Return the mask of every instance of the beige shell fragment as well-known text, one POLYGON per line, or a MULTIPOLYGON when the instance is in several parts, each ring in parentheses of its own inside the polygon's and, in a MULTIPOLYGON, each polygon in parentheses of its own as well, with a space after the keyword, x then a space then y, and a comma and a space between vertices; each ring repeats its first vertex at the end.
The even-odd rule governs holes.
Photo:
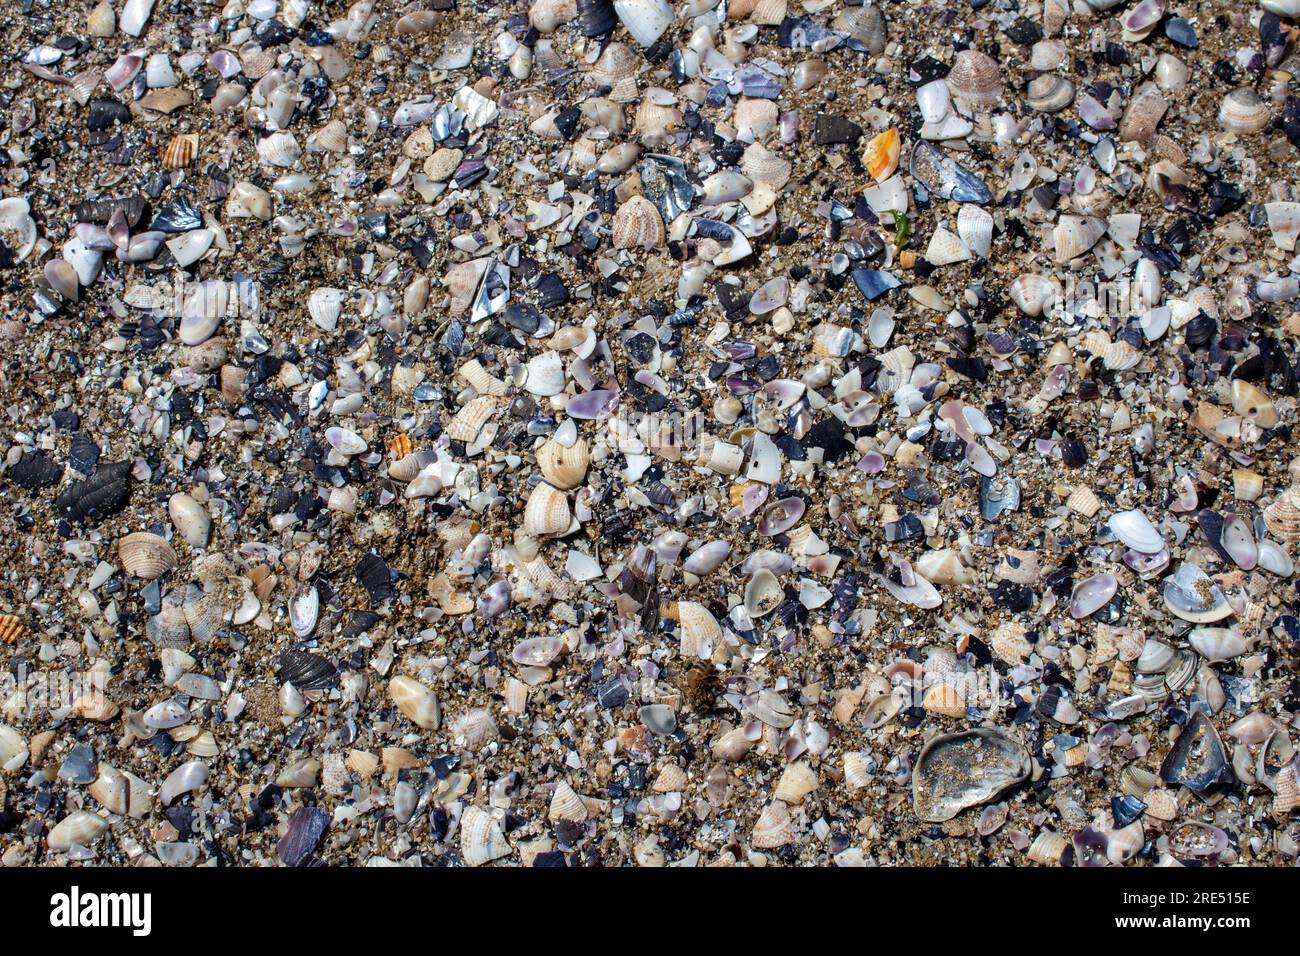
POLYGON ((496 820, 486 811, 472 805, 465 808, 460 821, 461 836, 460 841, 462 859, 468 866, 477 867, 509 855, 511 848, 496 820))
POLYGON ((461 408, 447 425, 446 433, 450 439, 470 444, 476 440, 482 428, 492 416, 497 406, 496 399, 488 394, 471 400, 461 408))
POLYGON ((614 216, 612 227, 613 242, 616 249, 654 249, 663 245, 665 238, 665 227, 657 209, 649 200, 642 196, 633 196, 623 203, 614 216))

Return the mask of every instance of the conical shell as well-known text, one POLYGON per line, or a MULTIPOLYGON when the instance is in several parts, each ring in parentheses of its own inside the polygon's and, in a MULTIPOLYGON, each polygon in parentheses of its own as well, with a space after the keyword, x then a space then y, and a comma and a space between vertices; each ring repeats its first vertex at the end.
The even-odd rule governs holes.
POLYGON ((567 491, 579 486, 585 478, 590 461, 590 448, 585 439, 579 438, 568 448, 553 439, 548 439, 537 452, 538 466, 547 482, 561 490, 567 491))
POLYGON ((471 805, 465 808, 460 821, 461 836, 460 840, 461 854, 466 865, 473 867, 480 866, 509 855, 511 849, 498 824, 489 813, 471 805))
POLYGON ((399 675, 390 681, 388 689, 390 697, 401 712, 413 723, 424 730, 437 730, 440 724, 440 708, 436 697, 431 690, 413 678, 403 675, 399 675))
POLYGON ((526 504, 523 519, 523 528, 526 533, 540 537, 562 535, 568 531, 572 522, 572 514, 567 497, 564 492, 542 481, 534 488, 526 504))
POLYGON ((119 541, 118 550, 119 561, 126 572, 143 580, 153 580, 173 569, 177 563, 177 557, 171 546, 163 537, 147 532, 137 532, 126 535, 119 541))
POLYGON ((465 404, 447 425, 446 433, 449 438, 466 443, 474 442, 482 428, 492 416, 496 408, 497 402, 492 396, 481 396, 465 404))

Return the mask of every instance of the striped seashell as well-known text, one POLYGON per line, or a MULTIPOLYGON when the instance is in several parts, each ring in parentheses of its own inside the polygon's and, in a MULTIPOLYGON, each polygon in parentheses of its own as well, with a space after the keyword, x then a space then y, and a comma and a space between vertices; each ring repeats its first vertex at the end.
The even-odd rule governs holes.
POLYGON ((765 184, 778 190, 785 186, 791 176, 792 164, 758 143, 753 143, 744 150, 741 162, 741 169, 746 176, 755 182, 765 184))
POLYGON ((563 535, 568 531, 572 522, 572 514, 567 497, 563 492, 542 481, 533 490, 525 507, 523 522, 523 528, 526 533, 540 537, 563 535))
POLYGON ((867 786, 870 782, 871 777, 869 757, 864 752, 852 751, 845 754, 843 763, 845 784, 850 794, 867 786))
POLYGON ((590 449, 585 439, 579 438, 568 448, 553 439, 548 439, 538 451, 537 456, 538 464, 544 478, 552 485, 559 489, 567 491, 577 487, 585 478, 590 461, 590 449))
POLYGON ((91 846, 110 826, 105 819, 93 813, 83 810, 72 813, 50 829, 47 838, 47 845, 51 851, 65 852, 75 845, 82 846, 91 846))
POLYGON ((1013 666, 1023 663, 1032 654, 1032 645, 1025 637, 1026 629, 1017 621, 1007 621, 998 627, 990 642, 990 649, 1003 662, 1013 666))
POLYGON ((147 532, 137 532, 126 535, 118 544, 118 557, 123 568, 127 573, 145 580, 154 580, 176 567, 177 557, 171 546, 163 537, 147 532))
POLYGON ((1264 509, 1264 520, 1271 536, 1286 544, 1294 544, 1300 541, 1300 484, 1296 484, 1284 491, 1274 502, 1264 509))
POLYGON ((674 763, 668 763, 661 768, 651 786, 652 791, 659 793, 679 792, 686 789, 689 783, 689 776, 680 766, 674 763))
POLYGON ((25 631, 25 627, 17 616, 9 614, 0 615, 0 644, 15 644, 25 631))
POLYGON ((790 806, 800 803, 806 795, 816 789, 819 783, 817 775, 805 761, 798 761, 787 766, 779 780, 774 792, 775 797, 790 806))
POLYGON ((751 837, 751 842, 754 847, 760 849, 768 849, 796 843, 797 834, 787 806, 784 802, 778 801, 773 802, 763 809, 754 826, 751 837))
POLYGON ((968 49, 959 52, 955 57, 952 67, 945 79, 954 102, 960 111, 967 114, 987 110, 997 105, 1001 99, 1002 85, 997 61, 978 50, 968 49))
POLYGON ((341 153, 347 149, 348 141, 348 131, 345 122, 341 119, 332 119, 309 137, 308 147, 309 151, 318 150, 334 153, 341 153))
POLYGON ((509 388, 506 383, 490 374, 477 359, 472 359, 461 366, 458 373, 463 380, 481 396, 497 396, 505 394, 509 388))
POLYGON ((621 205, 614 217, 612 225, 613 242, 616 249, 654 249, 663 245, 665 238, 665 227, 657 209, 649 200, 642 196, 633 196, 621 205))
POLYGON ((1064 854, 1069 845, 1068 841, 1060 835, 1052 831, 1044 830, 1035 839, 1029 847, 1027 855, 1031 861, 1044 865, 1059 865, 1064 854))
POLYGON ((486 811, 472 805, 465 808, 460 821, 461 836, 460 841, 462 859, 468 866, 477 867, 509 855, 511 848, 495 819, 486 811))
POLYGON ((788 8, 788 0, 758 0, 749 16, 749 22, 767 26, 778 26, 784 21, 788 8))
POLYGON ((457 718, 451 725, 452 738, 472 750, 478 750, 498 737, 499 729, 489 710, 482 708, 476 708, 457 718))
POLYGON ((1107 369, 1121 371, 1132 369, 1141 361, 1142 353, 1122 338, 1110 344, 1103 353, 1103 364, 1107 369))
POLYGON ((239 61, 244 75, 254 80, 260 80, 277 66, 277 58, 274 53, 254 43, 248 43, 239 49, 239 61))
POLYGON ((1101 501, 1091 489, 1084 486, 1078 486, 1066 500, 1066 506, 1072 511, 1088 518, 1093 517, 1101 507, 1101 501))
POLYGON ((478 436, 483 427, 493 415, 497 404, 495 398, 488 396, 481 396, 470 401, 459 410, 446 427, 446 433, 450 439, 471 444, 478 436))
POLYGON ((721 626, 707 607, 696 602, 683 601, 677 603, 676 608, 681 635, 679 652, 683 658, 692 659, 708 658, 722 636, 721 626))
POLYGON ((588 816, 588 810, 583 800, 568 783, 562 781, 557 786, 548 807, 548 819, 552 821, 584 822, 588 816))
POLYGON ((199 134, 190 133, 177 135, 172 139, 164 150, 162 157, 163 165, 169 169, 178 170, 186 167, 197 157, 199 146, 199 134))

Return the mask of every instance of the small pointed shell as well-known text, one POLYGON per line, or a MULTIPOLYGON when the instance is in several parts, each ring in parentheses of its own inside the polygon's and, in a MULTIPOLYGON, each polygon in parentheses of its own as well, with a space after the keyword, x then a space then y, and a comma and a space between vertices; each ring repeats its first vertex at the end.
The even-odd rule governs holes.
POLYGON ((460 821, 460 842, 462 859, 468 865, 475 868, 511 854, 511 848, 495 819, 487 812, 473 805, 465 808, 460 821))
POLYGON ((553 439, 548 439, 537 452, 538 466, 547 482, 561 490, 567 491, 579 486, 585 478, 590 461, 590 447, 584 438, 578 438, 571 447, 566 447, 553 439))
POLYGON ((572 522, 572 514, 568 500, 564 492, 542 481, 532 491, 525 507, 523 522, 523 528, 526 533, 540 537, 563 535, 568 531, 572 522))
POLYGON ((431 690, 413 678, 400 674, 390 681, 388 689, 389 695, 403 715, 418 727, 427 730, 437 730, 440 724, 440 710, 437 698, 431 690))
POLYGON ((162 537, 148 532, 136 532, 125 536, 119 541, 118 550, 119 561, 126 572, 139 578, 150 581, 155 579, 175 568, 177 561, 176 555, 170 544, 162 537))

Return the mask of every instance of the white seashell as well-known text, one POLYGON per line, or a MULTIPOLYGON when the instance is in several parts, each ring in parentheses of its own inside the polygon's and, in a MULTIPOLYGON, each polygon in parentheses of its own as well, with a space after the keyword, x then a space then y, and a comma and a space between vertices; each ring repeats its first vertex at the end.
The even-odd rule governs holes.
POLYGON ((1227 94, 1222 100, 1218 115, 1219 124, 1225 131, 1241 134, 1248 134, 1260 131, 1270 124, 1272 117, 1268 106, 1250 87, 1238 87, 1227 94))
POLYGON ((540 537, 548 537, 562 535, 568 532, 573 521, 572 514, 567 497, 563 492, 542 481, 532 491, 525 507, 523 522, 523 528, 526 533, 540 537))
POLYGON ((1140 511, 1135 509, 1116 513, 1108 519, 1107 524, 1110 529, 1120 541, 1133 550, 1143 554, 1154 554, 1166 547, 1163 537, 1146 516, 1140 511))
POLYGON ((482 708, 476 708, 458 717, 451 725, 452 738, 471 750, 479 750, 498 737, 499 729, 489 710, 482 708))
POLYGON ((314 323, 324 331, 334 331, 341 313, 346 294, 343 290, 332 288, 324 287, 313 290, 308 296, 308 311, 314 323))
POLYGON ((711 612, 704 605, 694 602, 685 601, 677 603, 677 615, 681 634, 680 641, 680 653, 682 657, 693 659, 705 659, 710 656, 722 634, 720 625, 711 612))
POLYGON ((925 259, 935 266, 942 266, 971 259, 971 253, 961 238, 955 234, 941 227, 937 229, 931 238, 926 250, 925 259))
POLYGON ((672 23, 674 16, 673 8, 664 0, 614 0, 614 7, 619 19, 640 45, 649 48, 659 39, 672 23))
POLYGON ((1020 274, 1009 286, 1008 295, 1020 311, 1030 316, 1039 316, 1049 312, 1062 302, 1062 288, 1056 280, 1042 275, 1032 274, 1020 274))
POLYGON ((309 584, 303 584, 296 590, 289 603, 289 611, 291 626, 296 636, 304 638, 310 635, 315 629, 319 615, 320 605, 319 593, 315 587, 309 584))
POLYGON ((215 231, 208 229, 194 229, 168 240, 166 244, 176 261, 177 265, 183 268, 193 264, 203 257, 212 246, 216 236, 215 231))
MULTIPOLYGON (((990 252, 994 224, 992 215, 981 207, 971 203, 962 204, 957 216, 957 233, 969 251, 976 257, 987 258, 990 252)), ((926 259, 930 258, 927 252, 926 259)))
POLYGON ((483 427, 494 413, 497 405, 496 400, 490 396, 481 396, 466 403, 448 423, 446 433, 451 439, 469 444, 475 441, 483 427))
POLYGON ((101 764, 98 777, 88 788, 90 795, 110 813, 140 819, 148 815, 153 805, 148 785, 136 775, 101 764))
POLYGON ((174 568, 177 563, 177 557, 171 546, 163 537, 147 532, 137 532, 123 536, 118 545, 118 557, 124 570, 129 574, 148 581, 156 579, 174 568))
POLYGON ((118 24, 120 30, 130 36, 139 37, 142 33, 153 9, 155 0, 126 0, 118 24))
POLYGON ((760 849, 769 849, 794 843, 797 839, 797 834, 785 802, 777 800, 765 807, 755 824, 751 837, 751 842, 754 847, 760 849))
POLYGON ((771 613, 784 601, 784 591, 775 575, 769 569, 761 568, 748 581, 744 590, 744 606, 752 618, 759 618, 771 613))
POLYGON ((163 806, 167 806, 180 796, 198 789, 208 780, 209 768, 201 760, 193 760, 181 765, 166 778, 159 790, 158 799, 163 806))
POLYGON ((1188 638, 1190 646, 1211 663, 1227 661, 1245 654, 1249 649, 1247 642, 1236 630, 1229 628, 1198 627, 1193 629, 1188 638))
POLYGON ((206 547, 211 529, 211 518, 206 508, 189 494, 182 492, 178 492, 170 497, 168 504, 169 516, 177 532, 191 547, 198 548, 206 547))
POLYGON ((462 858, 468 866, 477 867, 509 855, 511 848, 495 819, 488 813, 473 805, 465 807, 460 822, 461 835, 460 842, 462 858))
POLYGON ((525 390, 534 395, 544 397, 554 396, 563 391, 565 384, 565 376, 563 364, 558 351, 547 351, 532 358, 527 364, 527 376, 524 382, 525 390))
POLYGON ((293 134, 285 131, 279 131, 264 137, 257 142, 257 152, 261 162, 273 166, 284 168, 289 168, 294 166, 302 154, 302 149, 293 134))
POLYGON ((565 491, 575 488, 582 483, 586 476, 590 460, 590 450, 586 440, 579 438, 572 446, 566 447, 554 439, 548 439, 537 452, 537 458, 539 469, 546 480, 556 488, 565 491))
POLYGON ((16 262, 24 261, 34 248, 37 238, 36 223, 30 214, 30 209, 27 199, 23 197, 12 197, 0 200, 0 237, 14 253, 16 262))
POLYGON ((916 91, 916 99, 918 107, 925 122, 930 123, 938 123, 948 114, 951 102, 949 90, 946 82, 941 78, 922 85, 916 91))
MULTIPOLYGON (((1300 203, 1275 201, 1263 204, 1274 244, 1281 250, 1290 252, 1295 250, 1297 241, 1300 236, 1300 203)), ((0 229, 4 225, 0 223, 0 229)))
POLYGON ((333 426, 326 429, 325 436, 329 445, 342 455, 353 456, 364 454, 368 448, 368 444, 362 437, 352 430, 338 426, 333 426))
POLYGON ((1106 222, 1100 218, 1069 215, 1062 215, 1053 231, 1055 261, 1060 264, 1065 264, 1089 251, 1106 232, 1106 222))
POLYGON ((561 781, 557 786, 548 807, 548 820, 556 821, 582 822, 586 820, 589 812, 584 801, 567 782, 561 781))
POLYGON ((57 852, 65 852, 74 846, 90 846, 108 829, 109 824, 105 819, 91 812, 82 810, 70 814, 49 830, 47 837, 48 849, 57 852))
POLYGON ((13 766, 21 758, 24 763, 28 754, 28 741, 19 731, 8 725, 0 724, 0 769, 11 770, 19 769, 21 765, 13 766))

